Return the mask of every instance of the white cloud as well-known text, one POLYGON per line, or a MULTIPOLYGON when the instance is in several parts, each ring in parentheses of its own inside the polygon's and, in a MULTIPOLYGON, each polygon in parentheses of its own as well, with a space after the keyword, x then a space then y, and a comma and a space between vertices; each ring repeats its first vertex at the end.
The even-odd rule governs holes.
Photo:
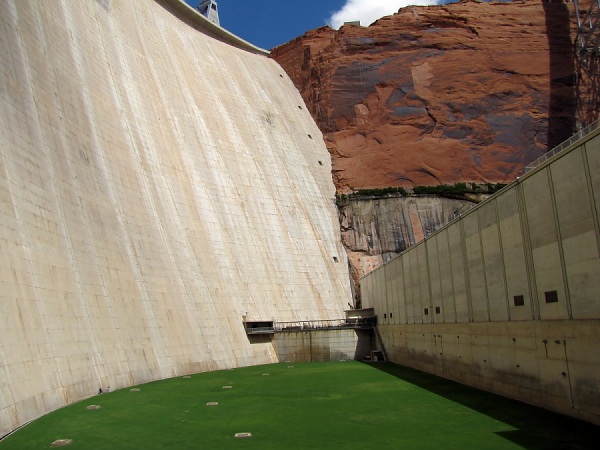
POLYGON ((362 26, 368 26, 376 20, 384 16, 394 14, 401 8, 410 5, 431 5, 440 4, 442 0, 346 0, 346 4, 338 11, 334 12, 327 22, 333 28, 338 29, 344 22, 360 20, 362 26))

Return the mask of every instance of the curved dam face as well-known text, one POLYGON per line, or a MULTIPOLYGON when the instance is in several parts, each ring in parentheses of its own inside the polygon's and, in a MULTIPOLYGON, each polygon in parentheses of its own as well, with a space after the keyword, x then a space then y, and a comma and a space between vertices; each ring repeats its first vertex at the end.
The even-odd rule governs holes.
POLYGON ((210 36, 193 10, 177 0, 59 0, 48 3, 24 0, 0 1, 0 335, 0 436, 43 413, 94 394, 100 386, 115 388, 181 374, 277 361, 272 343, 250 343, 242 326, 243 316, 250 320, 338 319, 351 296, 345 254, 340 239, 329 155, 318 130, 293 84, 275 62, 260 54, 210 36))

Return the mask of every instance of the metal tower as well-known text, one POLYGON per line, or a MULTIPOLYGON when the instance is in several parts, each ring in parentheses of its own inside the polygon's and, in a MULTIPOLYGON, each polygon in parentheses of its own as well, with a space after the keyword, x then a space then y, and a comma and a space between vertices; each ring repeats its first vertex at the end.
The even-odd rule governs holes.
POLYGON ((578 4, 578 0, 573 0, 577 20, 578 30, 576 39, 579 51, 584 54, 596 56, 600 56, 600 26, 599 22, 600 16, 600 0, 592 0, 590 5, 587 11, 581 11, 578 4))
POLYGON ((198 11, 203 15, 208 18, 208 20, 215 24, 220 26, 218 11, 218 6, 216 0, 202 0, 197 8, 198 11))
POLYGON ((600 0, 573 0, 578 29, 574 44, 576 49, 575 58, 577 73, 576 89, 577 93, 577 118, 579 126, 585 126, 599 119, 600 89, 600 0), (582 3, 589 6, 586 10, 582 3))

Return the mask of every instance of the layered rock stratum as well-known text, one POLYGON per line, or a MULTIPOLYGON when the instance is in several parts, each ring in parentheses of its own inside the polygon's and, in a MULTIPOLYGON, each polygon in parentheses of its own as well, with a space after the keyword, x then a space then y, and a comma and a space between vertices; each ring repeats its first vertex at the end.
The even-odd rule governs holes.
POLYGON ((283 66, 298 88, 324 134, 333 162, 333 178, 339 193, 361 188, 426 185, 466 181, 481 182, 507 182, 519 175, 524 166, 571 135, 575 127, 575 69, 573 40, 576 30, 572 4, 525 0, 506 3, 486 3, 467 1, 440 6, 407 7, 366 27, 347 25, 337 31, 326 27, 317 29, 273 50, 271 56, 283 66))

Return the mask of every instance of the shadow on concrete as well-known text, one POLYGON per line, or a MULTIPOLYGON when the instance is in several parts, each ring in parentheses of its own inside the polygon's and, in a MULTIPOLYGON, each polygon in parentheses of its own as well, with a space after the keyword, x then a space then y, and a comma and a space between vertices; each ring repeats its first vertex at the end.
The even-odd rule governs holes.
POLYGON ((542 0, 546 26, 546 34, 548 39, 550 62, 549 74, 550 76, 547 145, 548 151, 567 139, 575 132, 576 118, 576 94, 575 87, 576 83, 575 54, 571 34, 571 19, 569 7, 561 1, 554 1, 542 0))
MULTIPOLYGON (((370 366, 385 372, 411 384, 469 408, 494 419, 516 428, 516 430, 499 432, 498 435, 526 449, 538 450, 545 449, 586 449, 597 448, 600 435, 600 428, 591 424, 487 392, 472 388, 462 384, 413 369, 388 362, 382 363, 363 362, 370 366)), ((485 449, 485 442, 480 446, 485 449)))

